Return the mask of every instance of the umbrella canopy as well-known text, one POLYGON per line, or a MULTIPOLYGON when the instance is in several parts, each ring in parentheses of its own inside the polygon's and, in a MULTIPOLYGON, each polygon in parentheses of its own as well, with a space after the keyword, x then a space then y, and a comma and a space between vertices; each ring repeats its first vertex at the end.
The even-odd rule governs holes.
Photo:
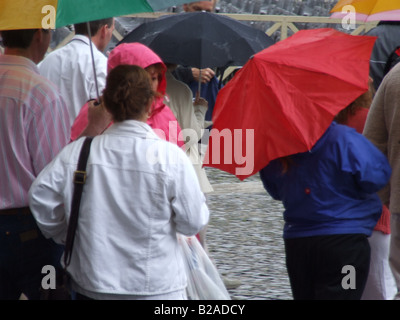
POLYGON ((256 173, 274 159, 310 150, 326 130, 338 112, 368 90, 369 60, 376 37, 364 36, 353 36, 331 29, 301 30, 288 38, 254 55, 218 94, 213 114, 213 127, 204 161, 205 166, 214 167, 233 174, 242 180, 256 173))
POLYGON ((244 65, 250 56, 273 44, 273 40, 263 32, 234 19, 218 14, 206 12, 188 12, 169 16, 165 16, 142 24, 129 33, 120 43, 133 42, 139 42, 146 45, 159 55, 164 62, 172 63, 200 68, 213 67, 224 67, 230 65, 244 65))
POLYGON ((356 14, 356 20, 365 22, 372 21, 400 21, 400 1, 390 0, 340 0, 334 7, 331 11, 332 15, 330 16, 333 18, 342 18, 348 14, 346 8, 342 14, 342 11, 345 6, 350 5, 354 7, 356 14))
POLYGON ((192 0, 116 0, 112 1, 106 0, 11 0, 1 0, 0 5, 0 30, 27 29, 50 28, 58 28, 67 25, 102 19, 136 13, 159 11, 175 5, 186 3, 195 2, 192 0))

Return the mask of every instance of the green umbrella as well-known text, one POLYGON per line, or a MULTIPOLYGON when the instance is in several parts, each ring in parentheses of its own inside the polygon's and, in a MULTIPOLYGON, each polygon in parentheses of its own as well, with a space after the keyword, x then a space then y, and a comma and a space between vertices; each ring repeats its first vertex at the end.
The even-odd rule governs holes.
POLYGON ((68 25, 107 18, 120 16, 137 13, 160 11, 172 6, 193 2, 193 0, 90 0, 0 0, 0 30, 28 29, 45 28, 57 28, 68 25))

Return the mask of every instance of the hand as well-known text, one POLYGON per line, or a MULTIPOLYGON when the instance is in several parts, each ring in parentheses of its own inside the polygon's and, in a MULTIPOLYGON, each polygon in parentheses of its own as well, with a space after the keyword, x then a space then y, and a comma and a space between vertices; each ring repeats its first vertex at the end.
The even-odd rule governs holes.
MULTIPOLYGON (((215 73, 212 69, 208 68, 204 68, 206 69, 201 69, 201 83, 206 83, 210 81, 215 75, 215 73)), ((198 82, 199 80, 200 73, 200 69, 196 68, 192 68, 192 74, 194 79, 198 82)))
POLYGON ((106 109, 101 101, 99 103, 94 100, 89 101, 88 116, 88 124, 86 130, 88 132, 93 136, 100 134, 107 128, 112 121, 112 117, 110 113, 106 109))
POLYGON ((201 97, 200 96, 198 90, 196 93, 196 96, 194 100, 193 105, 198 106, 204 106, 208 108, 208 101, 205 99, 201 97))

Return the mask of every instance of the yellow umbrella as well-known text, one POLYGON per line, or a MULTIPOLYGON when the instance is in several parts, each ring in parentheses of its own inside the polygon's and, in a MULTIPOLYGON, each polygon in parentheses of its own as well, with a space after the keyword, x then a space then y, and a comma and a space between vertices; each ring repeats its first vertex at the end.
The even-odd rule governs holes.
POLYGON ((331 18, 342 18, 350 13, 354 11, 356 20, 365 22, 374 21, 400 21, 400 0, 340 0, 333 8, 330 13, 332 13, 331 18))

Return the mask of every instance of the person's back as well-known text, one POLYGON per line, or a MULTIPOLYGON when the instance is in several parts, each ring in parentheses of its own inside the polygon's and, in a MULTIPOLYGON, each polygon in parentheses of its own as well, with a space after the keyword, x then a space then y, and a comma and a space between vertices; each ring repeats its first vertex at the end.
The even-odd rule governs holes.
MULTIPOLYGON (((191 175, 182 175, 182 166, 186 168, 191 165, 183 152, 175 145, 158 138, 148 125, 133 121, 115 124, 93 140, 87 167, 88 176, 80 208, 81 216, 78 224, 77 235, 75 242, 76 248, 72 254, 71 265, 67 268, 79 287, 78 291, 85 294, 85 290, 92 292, 105 292, 132 295, 141 295, 178 290, 184 288, 186 277, 183 271, 182 261, 176 258, 180 250, 175 235, 176 231, 188 235, 194 235, 198 230, 198 226, 206 223, 205 206, 199 212, 199 187, 193 188, 193 184, 197 184, 195 173, 191 167, 191 175), (117 281, 116 270, 129 270, 129 277, 122 281, 117 281), (184 220, 181 216, 183 209, 188 214, 189 220, 184 220), (176 223, 171 223, 171 219, 177 219, 176 223), (170 205, 169 198, 175 198, 170 205), (170 278, 174 279, 172 287, 170 278), (82 264, 86 271, 82 272, 82 264)), ((75 168, 83 138, 69 145, 60 154, 58 161, 52 164, 52 170, 61 172, 66 168, 75 168)), ((65 172, 65 186, 64 199, 68 211, 72 196, 73 169, 65 172)), ((37 193, 38 198, 44 195, 37 193)), ((50 179, 48 183, 53 184, 50 179)))
MULTIPOLYGON (((69 108, 71 124, 73 122, 80 109, 88 100, 97 98, 93 73, 89 69, 92 64, 89 45, 88 38, 77 34, 67 45, 50 53, 40 65, 40 73, 46 77, 59 87, 62 94, 69 108)), ((97 78, 100 91, 104 88, 106 73, 106 56, 101 57, 99 51, 94 51, 96 69, 97 71, 97 78)))
MULTIPOLYGON (((103 97, 106 108, 112 114, 114 123, 102 134, 93 138, 87 165, 87 177, 83 193, 74 247, 68 269, 73 281, 73 287, 79 294, 96 299, 148 299, 153 298, 176 299, 178 292, 183 299, 186 282, 186 276, 176 232, 192 237, 207 223, 209 215, 204 196, 201 192, 193 167, 183 151, 177 146, 159 138, 146 122, 154 95, 147 72, 140 67, 123 65, 114 68, 109 74, 103 97)), ((61 244, 65 238, 73 190, 73 177, 84 138, 68 144, 40 174, 30 190, 30 205, 43 233, 61 244)))
POLYGON ((390 204, 390 213, 395 214, 400 213, 400 198, 396 196, 400 193, 400 144, 398 143, 400 135, 400 127, 398 124, 400 114, 398 111, 400 107, 399 91, 400 81, 400 65, 396 65, 388 74, 377 91, 368 114, 363 133, 372 143, 386 155, 392 168, 393 172, 390 184, 390 188, 386 188, 380 192, 381 199, 386 204, 390 204))
POLYGON ((371 253, 371 248, 368 240, 381 214, 382 204, 376 193, 389 181, 391 169, 385 156, 364 137, 353 129, 333 122, 327 130, 310 151, 275 160, 259 172, 265 188, 274 199, 281 200, 285 208, 284 215, 285 224, 283 236, 285 245, 286 265, 291 285, 294 300, 346 300, 361 299, 368 277, 371 253), (348 284, 344 285, 343 271, 348 272, 348 266, 353 276, 350 291, 348 284))
POLYGON ((33 181, 42 170, 69 141, 70 129, 68 110, 56 87, 46 79, 40 75, 36 65, 43 57, 48 47, 51 36, 49 30, 21 30, 3 31, 2 35, 5 47, 5 54, 0 56, 0 159, 0 174, 2 178, 0 189, 0 224, 5 236, 0 243, 0 300, 18 299, 22 292, 31 300, 40 299, 41 281, 43 277, 42 268, 46 265, 59 266, 59 260, 63 247, 57 247, 52 240, 45 239, 38 228, 29 208, 28 191, 33 181))
POLYGON ((309 152, 297 154, 291 157, 292 162, 286 174, 282 174, 282 166, 280 160, 275 160, 260 172, 264 185, 268 191, 275 199, 282 200, 284 206, 285 228, 284 237, 300 237, 331 234, 352 233, 362 233, 370 235, 381 213, 382 205, 376 192, 385 186, 390 176, 390 167, 382 153, 360 134, 346 126, 333 123, 327 131, 309 152))
POLYGON ((397 46, 400 46, 400 22, 396 21, 383 21, 378 24, 378 26, 370 30, 366 35, 377 36, 378 38, 375 43, 371 56, 370 69, 370 73, 374 81, 375 90, 379 87, 385 75, 384 72, 387 61, 390 55, 397 46))
POLYGON ((392 168, 392 175, 389 183, 379 194, 383 203, 388 206, 391 214, 391 219, 390 223, 391 231, 390 256, 389 259, 391 268, 395 277, 398 291, 395 299, 398 299, 400 295, 400 262, 399 258, 400 244, 400 199, 398 196, 400 192, 400 146, 399 142, 400 132, 399 119, 400 97, 400 64, 396 64, 383 80, 375 96, 368 115, 363 133, 366 137, 386 155, 392 168))
POLYGON ((64 102, 59 99, 57 88, 37 73, 37 68, 32 61, 22 57, 3 55, 0 60, 0 144, 9 150, 4 153, 0 166, 0 174, 3 178, 2 187, 8 189, 0 193, 0 201, 6 206, 22 207, 27 204, 26 194, 35 177, 47 163, 51 159, 55 156, 62 146, 66 144, 65 137, 69 132, 68 117, 64 102), (46 131, 47 124, 59 127, 60 130, 49 136, 46 131), (42 109, 45 108, 52 108, 56 115, 60 112, 61 118, 51 118, 49 112, 42 109), (48 139, 49 143, 48 148, 43 148, 42 143, 48 139), (49 101, 54 103, 49 107, 49 101), (42 121, 47 121, 44 127, 42 121), (46 118, 42 118, 45 114, 46 118))
MULTIPOLYGON (((40 73, 57 85, 66 101, 69 111, 71 124, 73 123, 81 108, 88 100, 98 98, 97 94, 96 81, 98 86, 99 95, 104 88, 107 71, 107 58, 101 51, 109 41, 111 37, 113 28, 112 18, 110 24, 107 19, 102 22, 96 22, 99 28, 93 36, 95 36, 102 33, 103 28, 109 25, 107 38, 102 38, 100 42, 93 39, 93 56, 92 58, 89 38, 83 31, 79 31, 66 45, 48 54, 43 61, 39 64, 40 73), (93 61, 95 66, 96 74, 93 69, 93 61)), ((75 25, 77 29, 85 29, 85 25, 81 26, 75 25)))

